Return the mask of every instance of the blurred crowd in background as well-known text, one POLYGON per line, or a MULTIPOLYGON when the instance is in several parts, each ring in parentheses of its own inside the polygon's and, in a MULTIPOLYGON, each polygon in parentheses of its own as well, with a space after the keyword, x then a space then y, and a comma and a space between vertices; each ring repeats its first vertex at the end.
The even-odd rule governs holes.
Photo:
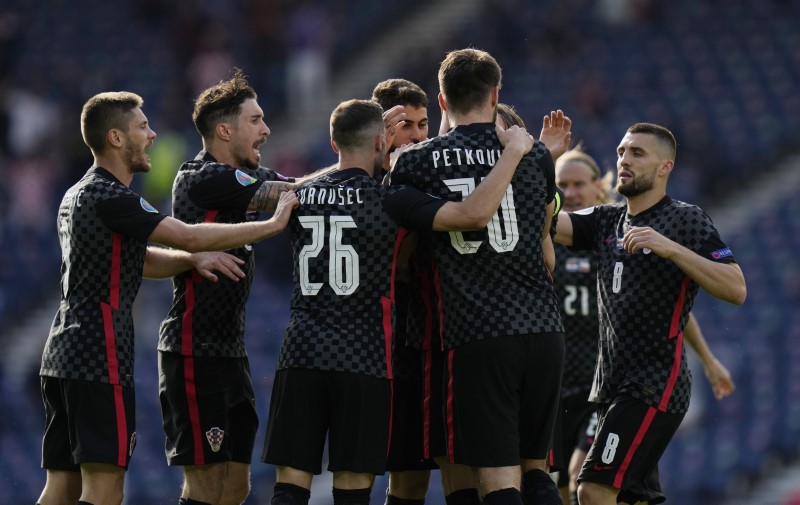
MULTIPOLYGON (((415 49, 396 51, 392 76, 415 81, 429 93, 431 125, 438 125, 436 68, 448 50, 471 46, 491 52, 505 70, 501 100, 514 105, 535 134, 545 113, 560 107, 574 120, 573 137, 609 171, 614 167, 616 145, 626 127, 637 121, 655 122, 671 128, 679 142, 676 169, 670 181, 670 195, 708 208, 746 189, 751 182, 769 176, 777 162, 800 147, 800 3, 789 0, 485 0, 471 19, 446 29, 435 43, 420 50, 414 44, 413 20, 438 1, 376 2, 372 0, 132 0, 119 2, 92 0, 4 0, 0 8, 0 326, 4 335, 23 322, 32 309, 57 296, 60 253, 55 228, 55 212, 63 192, 85 172, 93 160, 80 135, 79 121, 81 106, 91 95, 108 90, 131 90, 145 98, 144 110, 159 137, 151 151, 153 172, 135 178, 134 187, 163 212, 169 212, 171 183, 178 166, 202 148, 191 121, 193 100, 201 90, 229 76, 236 66, 249 76, 273 133, 292 116, 317 114, 319 127, 309 132, 303 149, 268 141, 262 149, 272 168, 287 175, 301 175, 335 161, 327 140, 328 109, 320 111, 332 80, 395 27, 411 23, 390 43, 415 49)), ((288 307, 290 275, 288 241, 280 237, 257 246, 259 267, 248 314, 248 343, 255 368, 268 383, 288 307)), ((14 481, 0 486, 0 497, 34 497, 45 473, 37 470, 41 418, 36 363, 32 363, 25 399, 8 398, 20 392, 3 390, 4 406, 31 408, 25 419, 0 419, 0 453, 13 452, 14 481), (22 442, 8 442, 23 433, 22 442)), ((175 480, 163 481, 163 455, 158 459, 160 432, 155 398, 141 398, 140 416, 150 417, 151 464, 137 450, 132 467, 133 487, 145 482, 151 491, 172 486, 175 480)), ((169 283, 147 289, 139 332, 151 330, 169 308, 169 283)), ((779 277, 789 283, 777 301, 790 313, 800 297, 800 274, 792 255, 785 258, 779 277)), ((800 222, 800 208, 790 201, 781 209, 791 220, 772 223, 775 234, 800 222)), ((688 489, 686 496, 707 494, 706 505, 730 485, 731 472, 709 490, 688 489)), ((145 360, 155 360, 155 335, 147 335, 139 346, 145 360)), ((137 375, 149 388, 142 396, 154 396, 154 365, 137 375)), ((146 493, 132 492, 127 503, 148 503, 146 493)), ((764 227, 758 226, 737 235, 743 244, 764 227)), ((713 327, 705 329, 710 344, 721 341, 713 327)), ((705 322, 724 325, 718 314, 705 316, 705 322)), ((800 412, 796 412, 797 436, 786 441, 791 446, 800 435, 800 412)), ((754 275, 742 266, 752 291, 754 275)), ((254 499, 268 486, 254 485, 254 499)), ((269 400, 261 395, 259 410, 266 409, 269 400)), ((797 317, 777 315, 787 325, 797 317)), ((800 394, 790 382, 787 395, 800 394)), ((254 476, 265 470, 256 462, 254 476)), ((448 0, 455 10, 461 3, 448 0)))

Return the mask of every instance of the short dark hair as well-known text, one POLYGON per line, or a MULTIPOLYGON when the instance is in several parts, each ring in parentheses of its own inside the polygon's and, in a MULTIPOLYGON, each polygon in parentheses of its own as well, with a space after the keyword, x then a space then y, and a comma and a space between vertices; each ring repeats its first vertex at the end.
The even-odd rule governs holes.
POLYGON ((382 132, 384 128, 383 117, 383 110, 379 104, 371 100, 363 100, 353 99, 339 104, 330 116, 330 134, 338 149, 345 152, 356 150, 369 144, 372 140, 374 135, 382 132))
POLYGON ((640 134, 638 133, 653 135, 668 149, 668 153, 673 161, 675 160, 677 148, 677 142, 672 132, 668 129, 662 126, 652 123, 641 122, 631 125, 627 130, 628 133, 640 134))
POLYGON ((372 93, 372 99, 382 106, 384 111, 398 105, 428 108, 428 102, 427 94, 416 84, 410 81, 403 79, 394 78, 385 80, 377 84, 372 93))
POLYGON ((439 86, 447 107, 455 113, 465 114, 481 106, 492 88, 501 86, 502 80, 502 71, 496 60, 487 52, 480 50, 469 48, 449 52, 441 64, 438 73, 439 86))
POLYGON ((92 97, 84 104, 81 115, 81 130, 84 143, 95 153, 103 153, 106 147, 106 133, 112 129, 117 129, 128 132, 128 121, 132 110, 143 105, 143 99, 137 94, 124 91, 118 92, 103 92, 92 97))
POLYGON ((221 81, 217 84, 203 91, 196 100, 192 116, 193 121, 197 130, 204 139, 213 139, 214 130, 217 124, 225 122, 233 122, 240 112, 242 104, 248 99, 257 99, 256 93, 241 70, 237 68, 231 78, 226 81, 221 81))
POLYGON ((523 120, 519 115, 513 106, 503 103, 498 103, 497 108, 497 114, 504 122, 507 128, 511 126, 518 126, 525 129, 525 124, 523 120))

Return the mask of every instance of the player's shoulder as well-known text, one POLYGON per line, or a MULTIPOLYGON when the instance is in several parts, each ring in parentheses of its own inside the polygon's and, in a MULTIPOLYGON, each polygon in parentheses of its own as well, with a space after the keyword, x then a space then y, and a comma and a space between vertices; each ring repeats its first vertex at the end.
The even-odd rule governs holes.
POLYGON ((708 215, 702 208, 697 205, 674 199, 670 199, 668 204, 664 207, 670 214, 681 220, 696 221, 710 221, 710 217, 708 215))

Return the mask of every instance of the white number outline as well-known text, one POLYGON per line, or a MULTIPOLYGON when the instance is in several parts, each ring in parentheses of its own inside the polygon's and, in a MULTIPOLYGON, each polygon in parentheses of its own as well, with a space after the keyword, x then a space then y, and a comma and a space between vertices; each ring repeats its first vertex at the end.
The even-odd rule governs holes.
MULTIPOLYGON (((351 216, 330 216, 330 230, 328 238, 329 250, 328 284, 337 295, 349 295, 355 292, 360 283, 360 265, 357 251, 350 245, 341 243, 345 229, 358 228, 351 216)), ((312 282, 309 277, 309 260, 318 257, 325 245, 325 216, 298 216, 301 227, 311 230, 311 243, 304 246, 298 254, 298 265, 301 293, 305 296, 315 296, 323 286, 323 282, 312 282)))

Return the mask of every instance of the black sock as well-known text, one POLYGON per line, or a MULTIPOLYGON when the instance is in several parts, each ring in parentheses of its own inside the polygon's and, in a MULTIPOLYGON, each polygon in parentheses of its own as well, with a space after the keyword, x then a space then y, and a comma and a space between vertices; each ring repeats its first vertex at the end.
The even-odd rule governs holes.
POLYGON ((185 497, 181 497, 179 500, 178 505, 212 505, 208 503, 195 500, 185 497))
POLYGON ((481 503, 480 497, 477 488, 467 488, 454 491, 445 497, 446 505, 480 505, 481 503))
POLYGON ((348 490, 333 487, 333 499, 334 505, 369 505, 371 492, 371 488, 356 489, 348 490))
POLYGON ((399 498, 387 493, 387 497, 384 505, 424 505, 426 499, 407 499, 399 498))
POLYGON ((570 505, 579 505, 578 496, 577 490, 570 492, 570 505))
POLYGON ((547 473, 539 469, 534 469, 524 473, 522 477, 522 490, 523 500, 525 505, 564 505, 560 493, 555 483, 547 473))
POLYGON ((306 489, 302 487, 287 483, 277 483, 274 485, 273 496, 270 503, 273 505, 308 505, 310 497, 310 490, 306 489))
POLYGON ((483 505, 523 505, 523 501, 521 493, 515 488, 505 488, 486 494, 483 498, 483 505))

